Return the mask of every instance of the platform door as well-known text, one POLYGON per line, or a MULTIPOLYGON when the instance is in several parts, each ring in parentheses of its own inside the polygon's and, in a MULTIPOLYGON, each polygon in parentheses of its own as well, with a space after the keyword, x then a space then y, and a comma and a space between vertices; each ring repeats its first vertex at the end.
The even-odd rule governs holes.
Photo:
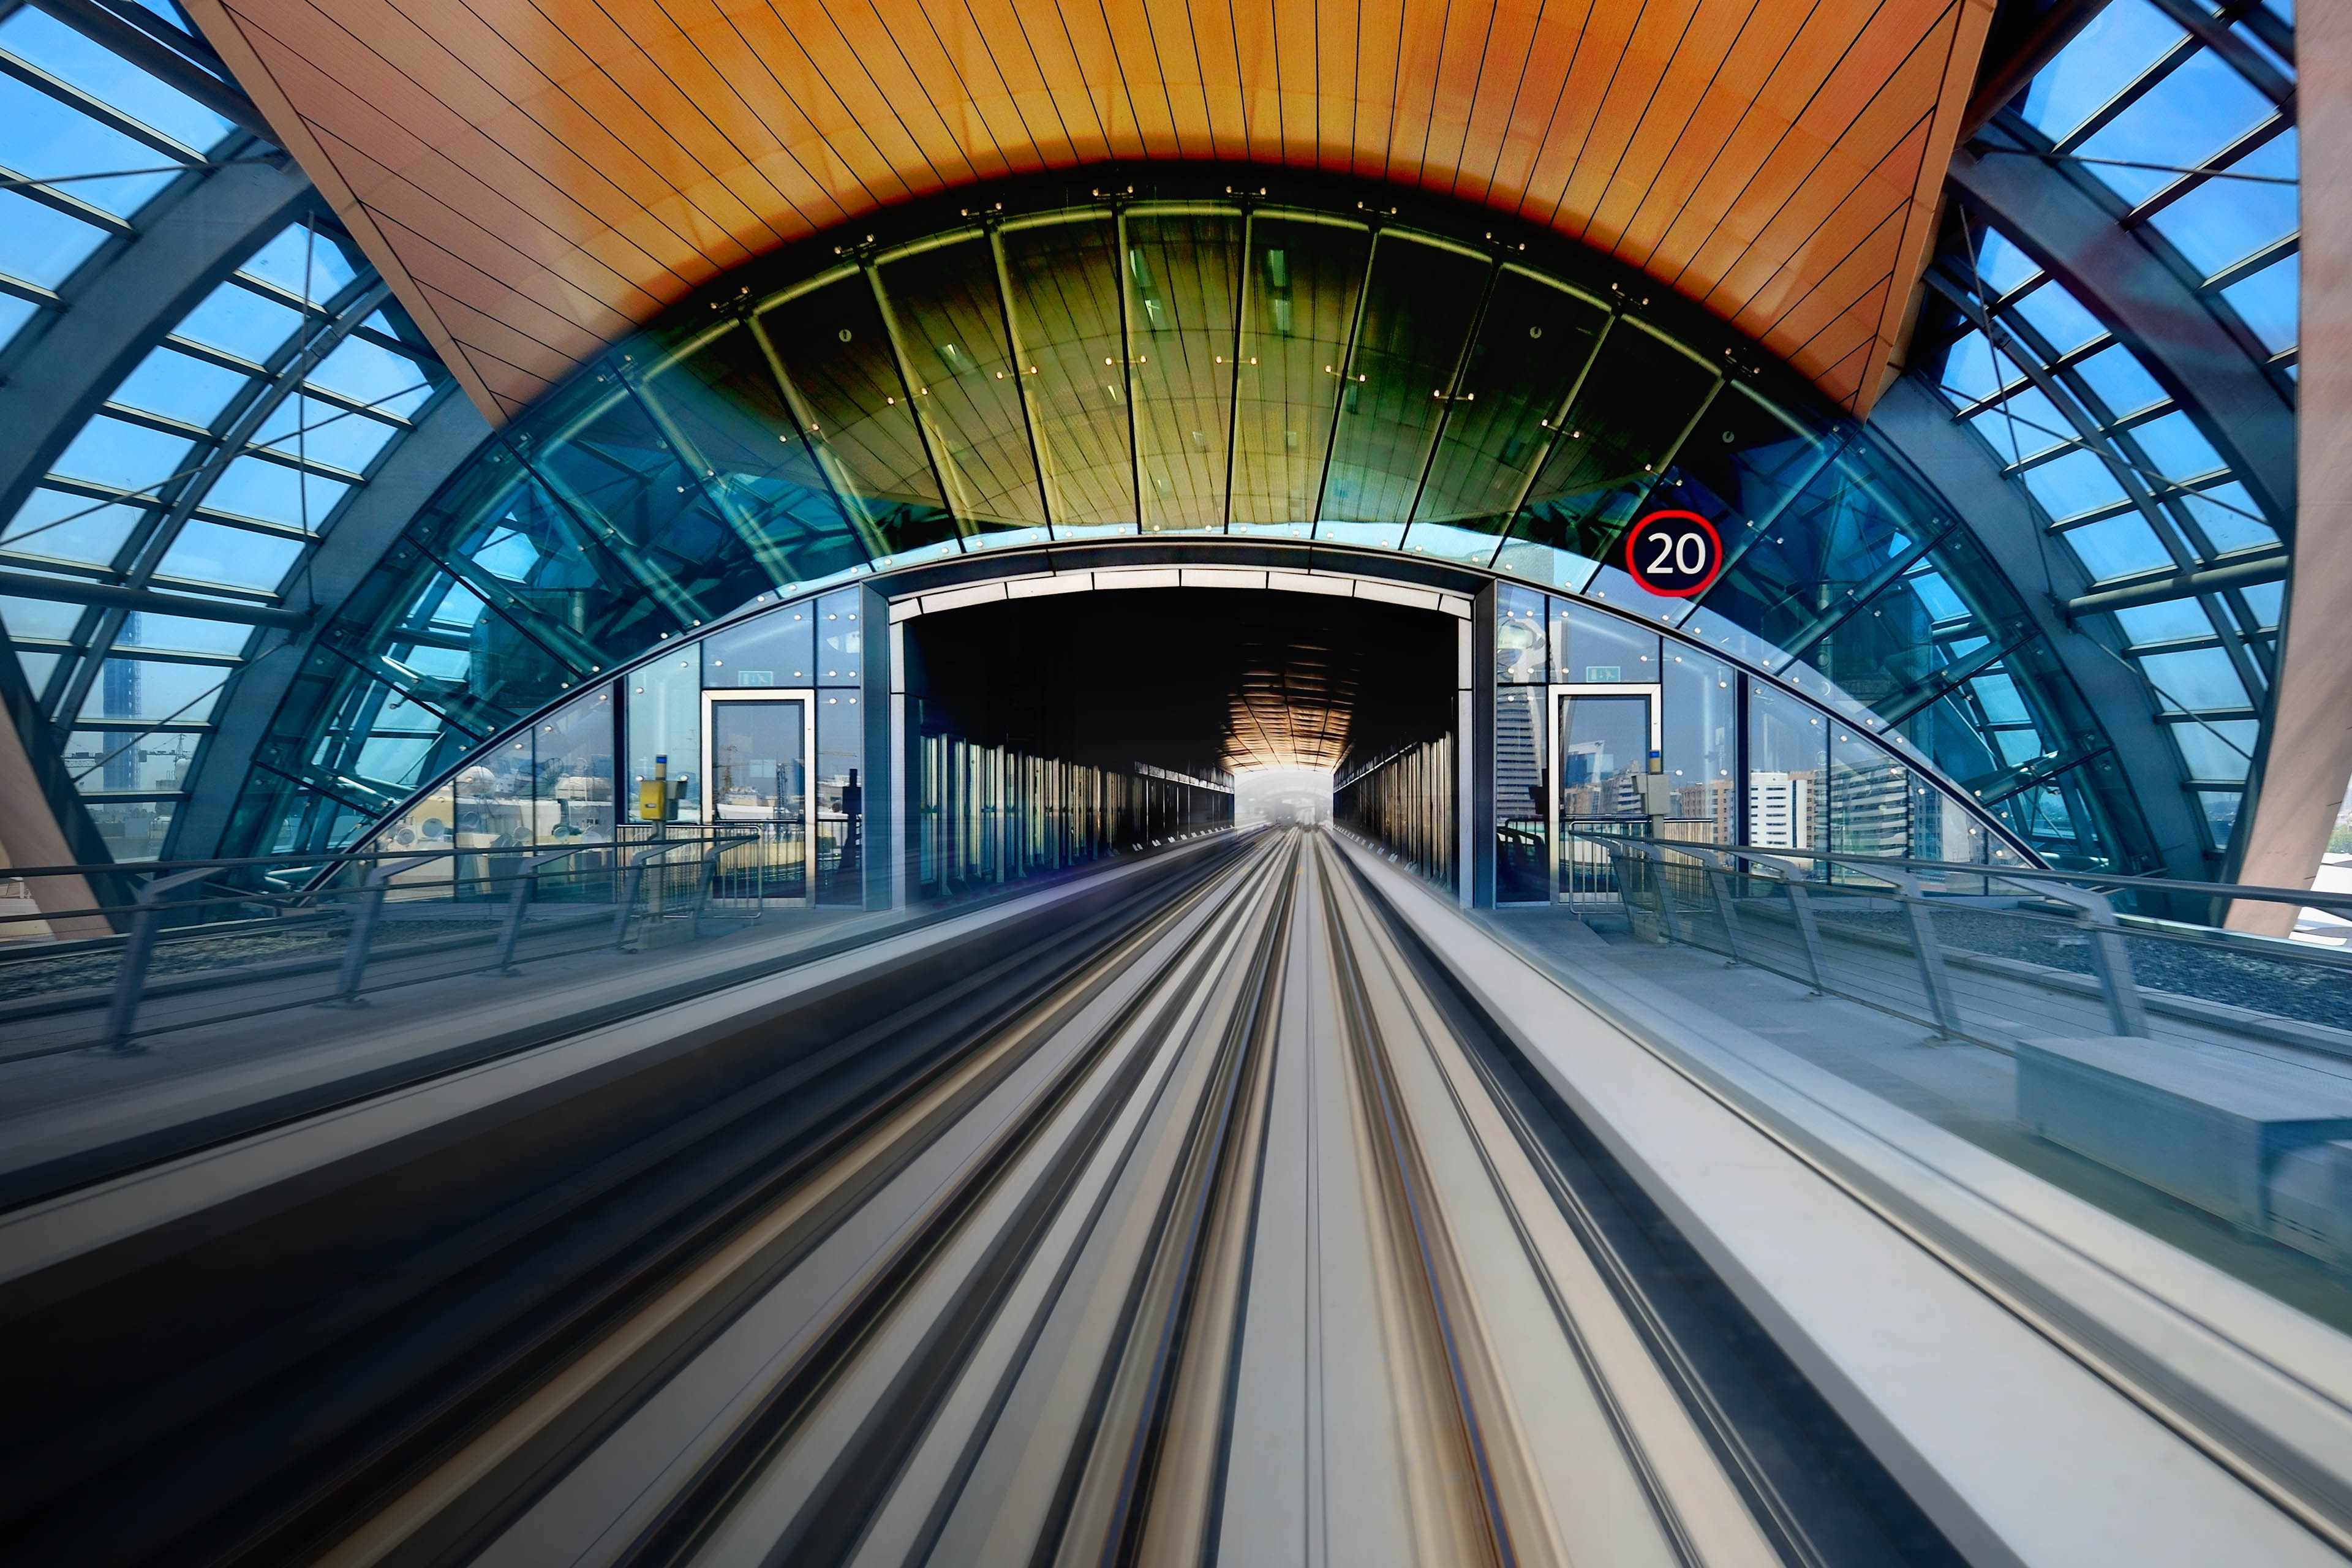
POLYGON ((1655 685, 1610 684, 1552 687, 1549 812, 1553 898, 1560 901, 1613 903, 1619 899, 1616 881, 1606 849, 1580 834, 1641 834, 1649 827, 1640 782, 1662 745, 1661 689, 1655 685))
POLYGON ((754 889, 761 899, 808 901, 811 896, 810 769, 814 754, 814 703, 813 691, 753 690, 704 692, 703 760, 705 826, 716 830, 738 829, 758 834, 758 845, 730 851, 722 858, 719 897, 742 898, 754 889))

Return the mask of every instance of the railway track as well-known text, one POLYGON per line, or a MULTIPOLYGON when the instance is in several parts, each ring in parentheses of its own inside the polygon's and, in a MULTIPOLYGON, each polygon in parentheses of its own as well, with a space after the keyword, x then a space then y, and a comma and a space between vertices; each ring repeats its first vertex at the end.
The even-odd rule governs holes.
POLYGON ((381 1564, 1446 1563, 1757 1564, 1828 1560, 1673 1354, 1553 1151, 1461 1007, 1401 939, 1327 835, 1271 833, 1069 974, 1044 1004, 991 1029, 756 1213, 743 1216, 596 1340, 375 1497, 317 1560, 344 1568, 381 1564))

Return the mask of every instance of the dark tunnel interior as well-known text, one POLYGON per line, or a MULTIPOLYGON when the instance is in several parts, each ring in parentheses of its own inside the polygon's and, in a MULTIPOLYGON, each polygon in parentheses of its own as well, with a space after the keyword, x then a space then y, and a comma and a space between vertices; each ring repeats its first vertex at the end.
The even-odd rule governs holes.
POLYGON ((1355 598, 1265 591, 1184 588, 1092 592, 1011 600, 920 616, 906 624, 909 692, 919 702, 923 731, 1095 766, 1123 769, 1139 762, 1186 772, 1291 767, 1339 771, 1452 730, 1458 623, 1436 612, 1355 598))

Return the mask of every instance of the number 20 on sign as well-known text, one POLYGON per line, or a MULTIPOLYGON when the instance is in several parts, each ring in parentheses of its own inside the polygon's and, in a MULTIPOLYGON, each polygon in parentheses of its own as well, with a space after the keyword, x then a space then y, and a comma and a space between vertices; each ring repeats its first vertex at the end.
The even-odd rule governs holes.
POLYGON ((1704 518, 1687 510, 1661 510, 1643 517, 1626 535, 1626 567, 1639 586, 1652 595, 1676 598, 1696 596, 1710 586, 1724 566, 1724 549, 1718 531, 1704 518))

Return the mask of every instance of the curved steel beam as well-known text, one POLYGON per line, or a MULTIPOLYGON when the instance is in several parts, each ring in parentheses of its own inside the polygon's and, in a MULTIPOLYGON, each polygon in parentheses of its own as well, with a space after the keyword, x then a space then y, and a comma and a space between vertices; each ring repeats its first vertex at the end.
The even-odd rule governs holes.
POLYGON ((2069 290, 2132 351, 2191 416, 2284 536, 2293 530, 2296 498, 2296 412, 2252 357, 2197 295, 2085 188, 2038 159, 2020 156, 1978 157, 1965 146, 1956 153, 1949 171, 1953 186, 2069 290))
POLYGON ((2006 480, 1994 456, 1954 420, 1949 409, 1916 377, 1906 376, 1888 390, 1872 414, 1870 426, 1920 469, 2010 581, 2052 650, 2105 727, 2119 765, 2131 781, 2166 875, 2187 879, 2210 879, 2214 870, 2203 831, 2185 788, 2147 788, 2146 781, 2182 780, 2176 752, 2156 721, 2143 683, 2125 662, 2071 623, 2064 606, 2087 590, 2088 581, 2071 552, 2039 535, 2041 524, 2021 487, 2006 480))
MULTIPOLYGON (((492 434, 487 422, 450 383, 421 414, 414 429, 399 441, 316 550, 288 596, 311 608, 342 605, 436 491, 492 434)), ((258 747, 327 617, 311 612, 300 626, 267 641, 231 682, 217 709, 219 721, 191 773, 188 797, 176 816, 167 853, 176 858, 215 854, 258 747)))

